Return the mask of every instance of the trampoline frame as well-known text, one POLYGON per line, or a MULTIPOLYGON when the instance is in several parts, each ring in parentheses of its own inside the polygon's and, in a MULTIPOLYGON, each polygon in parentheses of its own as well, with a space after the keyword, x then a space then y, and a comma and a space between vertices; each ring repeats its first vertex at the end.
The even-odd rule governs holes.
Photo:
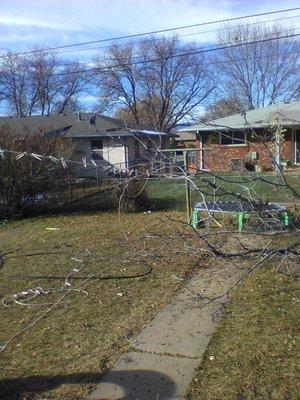
POLYGON ((275 203, 271 203, 261 206, 260 209, 252 207, 252 209, 244 210, 241 203, 233 201, 214 201, 216 202, 198 203, 194 207, 192 215, 192 219, 191 224, 194 229, 198 229, 201 223, 201 212, 208 212, 212 214, 217 213, 232 214, 236 216, 238 231, 242 232, 245 228, 247 220, 254 214, 262 214, 273 213, 277 214, 279 220, 283 225, 284 227, 288 229, 290 225, 290 220, 288 212, 285 206, 275 203), (228 210, 228 206, 236 206, 236 210, 228 210))

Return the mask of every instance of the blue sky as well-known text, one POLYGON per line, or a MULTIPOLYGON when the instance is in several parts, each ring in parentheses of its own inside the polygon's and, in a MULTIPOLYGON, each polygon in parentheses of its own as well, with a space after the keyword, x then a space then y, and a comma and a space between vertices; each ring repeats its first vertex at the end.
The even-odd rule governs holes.
MULTIPOLYGON (((146 31, 191 24, 225 18, 286 8, 298 7, 299 2, 292 0, 254 0, 250 1, 246 0, 114 0, 107 1, 100 0, 0 0, 0 49, 18 51, 26 50, 36 44, 46 47, 84 41, 94 40, 146 31)), ((215 33, 208 33, 187 37, 201 42, 209 42, 214 40, 215 33)), ((213 27, 186 29, 183 33, 191 33, 206 30, 213 27)), ((292 16, 292 13, 264 17, 264 19, 292 16)), ((290 21, 299 27, 300 17, 290 21)), ((85 53, 78 53, 76 57, 83 58, 85 53)), ((300 14, 295 10, 294 15, 300 14)))
MULTIPOLYGON (((76 42, 90 41, 130 34, 199 23, 249 14, 258 13, 287 8, 297 7, 300 2, 291 0, 179 0, 80 0, 0 0, 0 52, 7 50, 16 51, 26 51, 35 45, 46 47, 64 45, 76 42)), ((60 53, 62 57, 74 58, 83 61, 89 61, 98 50, 93 48, 104 45, 90 45, 94 50, 85 51, 60 53)), ((201 44, 214 42, 216 33, 210 32, 183 37, 182 40, 193 40, 201 44)), ((178 31, 178 34, 191 34, 219 28, 220 24, 178 31)), ((260 17, 259 20, 266 20, 283 17, 300 15, 299 10, 292 13, 260 17)), ((300 17, 285 21, 299 29, 300 25, 300 17)))

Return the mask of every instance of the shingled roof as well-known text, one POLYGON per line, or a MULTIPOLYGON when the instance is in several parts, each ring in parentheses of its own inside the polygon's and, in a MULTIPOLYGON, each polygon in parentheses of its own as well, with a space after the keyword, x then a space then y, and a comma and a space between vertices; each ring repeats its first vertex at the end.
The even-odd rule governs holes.
POLYGON ((196 124, 180 129, 178 133, 182 131, 187 132, 204 131, 212 131, 230 129, 246 129, 250 126, 253 128, 266 128, 278 122, 282 125, 286 127, 300 126, 300 101, 297 101, 289 103, 283 103, 247 111, 248 112, 233 115, 217 119, 204 123, 196 124))
POLYGON ((24 117, 0 117, 0 127, 7 127, 19 134, 24 135, 33 135, 37 133, 41 133, 45 135, 54 135, 71 138, 80 138, 114 136, 153 135, 167 135, 165 133, 147 129, 146 127, 130 123, 127 124, 122 120, 92 113, 80 113, 76 114, 59 114, 46 116, 44 115, 36 115, 24 117))

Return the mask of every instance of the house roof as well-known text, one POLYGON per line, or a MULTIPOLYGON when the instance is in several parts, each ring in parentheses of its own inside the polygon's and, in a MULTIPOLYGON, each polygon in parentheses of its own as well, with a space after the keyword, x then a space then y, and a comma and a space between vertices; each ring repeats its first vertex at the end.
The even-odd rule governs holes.
POLYGON ((151 136, 155 135, 162 136, 170 136, 165 133, 146 129, 145 127, 131 123, 126 124, 124 121, 114 118, 92 113, 81 113, 77 114, 60 114, 47 116, 43 115, 36 115, 24 117, 0 117, 0 127, 5 126, 23 135, 32 135, 38 133, 42 133, 45 135, 54 135, 71 138, 111 137, 118 136, 151 136))
POLYGON ((187 132, 185 128, 187 128, 192 124, 188 123, 179 123, 173 128, 171 132, 174 134, 175 134, 175 140, 178 141, 194 141, 196 138, 196 132, 192 132, 192 131, 187 132))
POLYGON ((178 130, 177 133, 177 137, 174 139, 177 141, 194 141, 196 138, 196 132, 194 131, 186 131, 186 129, 182 130, 178 130))
POLYGON ((248 112, 233 115, 213 120, 205 123, 195 124, 184 128, 178 131, 179 135, 182 132, 211 131, 231 129, 245 129, 250 127, 255 128, 264 128, 272 126, 278 122, 282 125, 287 127, 291 126, 300 126, 300 101, 296 101, 289 103, 284 103, 273 105, 267 107, 246 111, 248 112))

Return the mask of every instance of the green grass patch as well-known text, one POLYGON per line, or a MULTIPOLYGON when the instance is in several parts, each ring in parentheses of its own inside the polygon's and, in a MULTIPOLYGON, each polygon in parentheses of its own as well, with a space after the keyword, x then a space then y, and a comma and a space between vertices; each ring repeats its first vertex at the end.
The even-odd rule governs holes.
MULTIPOLYGON (((268 182, 257 180, 251 182, 253 176, 248 173, 240 174, 219 174, 215 177, 209 174, 202 173, 201 176, 190 177, 196 186, 191 185, 191 203, 194 204, 203 200, 203 194, 206 201, 218 200, 223 201, 238 200, 236 194, 239 194, 245 198, 260 201, 291 203, 295 202, 295 194, 286 187, 282 177, 272 174, 255 174, 268 182), (216 188, 210 185, 207 181, 211 182, 216 188)), ((149 181, 146 187, 151 206, 152 208, 157 210, 174 209, 182 211, 186 210, 185 183, 184 177, 179 179, 160 179, 149 181)), ((300 180, 299 175, 286 175, 287 182, 291 187, 300 192, 300 180)))
POLYGON ((243 285, 237 288, 233 295, 224 317, 206 352, 203 363, 199 368, 188 393, 187 398, 191 400, 298 400, 299 388, 296 377, 297 359, 296 334, 299 329, 296 310, 297 296, 296 292, 299 287, 294 279, 290 278, 271 269, 265 269, 258 271, 248 278, 243 285))
MULTIPOLYGON (((232 173, 220 173, 215 177, 210 174, 202 173, 201 175, 188 177, 194 182, 191 185, 191 204, 193 205, 205 198, 206 201, 219 200, 217 201, 240 200, 235 194, 239 194, 245 198, 260 201, 291 203, 295 203, 295 194, 286 187, 282 177, 274 174, 255 174, 256 177, 261 177, 270 183, 267 183, 260 180, 250 181, 255 175, 247 173, 236 174, 232 173), (216 188, 212 187, 207 181, 211 182, 216 188), (277 183, 282 186, 276 186, 277 183)), ((80 184, 58 191, 57 196, 57 203, 50 204, 45 208, 34 207, 26 212, 26 216, 49 213, 71 212, 114 211, 118 210, 118 200, 116 194, 115 183, 108 181, 99 188, 96 181, 91 181, 84 184, 80 184)), ((185 179, 182 175, 181 177, 163 178, 144 180, 147 197, 145 204, 139 204, 138 210, 165 211, 186 211, 186 186, 185 179)), ((299 174, 286 174, 287 182, 300 193, 300 181, 299 174)))

